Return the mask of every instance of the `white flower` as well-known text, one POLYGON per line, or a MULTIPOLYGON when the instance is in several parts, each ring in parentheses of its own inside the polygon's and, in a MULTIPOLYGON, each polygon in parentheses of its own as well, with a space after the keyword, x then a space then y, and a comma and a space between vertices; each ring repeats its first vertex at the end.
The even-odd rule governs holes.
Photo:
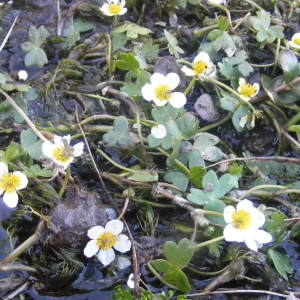
POLYGON ((24 70, 20 70, 19 72, 18 70, 18 79, 21 80, 26 81, 28 77, 28 73, 24 70))
POLYGON ((239 93, 241 98, 245 100, 248 100, 253 97, 257 94, 260 88, 259 84, 257 83, 252 84, 248 83, 245 82, 247 81, 243 78, 239 78, 239 84, 238 91, 239 93))
POLYGON ((126 3, 125 0, 109 0, 100 7, 100 9, 105 15, 110 16, 123 15, 127 12, 127 8, 124 7, 126 3))
POLYGON ((134 288, 134 276, 132 272, 128 277, 127 284, 128 287, 132 289, 134 288))
POLYGON ((65 136, 61 137, 56 135, 54 137, 54 143, 48 141, 43 143, 42 147, 42 151, 44 155, 52 160, 58 165, 66 169, 70 163, 74 160, 74 157, 78 157, 78 156, 82 155, 84 146, 83 142, 80 142, 74 145, 75 146, 70 146, 70 135, 65 136))
POLYGON ((158 139, 162 139, 166 136, 167 132, 167 131, 165 126, 161 124, 156 125, 151 128, 151 133, 154 137, 158 139))
POLYGON ((249 116, 245 115, 243 116, 242 116, 239 122, 240 127, 243 128, 244 128, 248 121, 248 117, 249 116))
POLYGON ((180 82, 179 76, 175 73, 170 73, 165 76, 165 75, 158 73, 154 73, 151 77, 151 83, 145 84, 142 88, 142 92, 143 98, 147 101, 152 101, 158 106, 163 106, 169 102, 172 106, 176 108, 180 108, 184 106, 186 102, 186 97, 183 93, 179 92, 171 92, 176 88, 180 82))
POLYGON ((192 69, 185 66, 182 67, 181 71, 185 73, 186 76, 195 76, 200 77, 204 75, 213 76, 215 76, 216 72, 216 68, 214 64, 212 62, 209 56, 206 52, 199 52, 197 56, 193 59, 192 69))
POLYGON ((259 248, 265 243, 272 241, 272 236, 267 232, 258 228, 264 225, 265 221, 265 217, 263 213, 258 209, 254 207, 252 202, 246 199, 244 199, 238 203, 236 209, 232 206, 225 207, 224 212, 224 219, 227 224, 224 229, 223 233, 226 241, 244 242, 248 248, 255 251, 259 248))
POLYGON ((210 5, 226 5, 226 0, 207 0, 207 3, 210 5))
POLYGON ((6 163, 0 162, 0 194, 1 196, 4 192, 3 199, 4 203, 9 207, 12 208, 16 207, 18 203, 18 195, 16 191, 19 190, 23 189, 27 186, 28 182, 28 180, 25 174, 19 171, 9 172, 8 171, 8 167, 6 163))
POLYGON ((89 241, 84 249, 84 256, 91 257, 96 254, 99 260, 105 267, 115 260, 115 254, 113 248, 121 253, 125 253, 131 249, 131 243, 127 236, 121 233, 123 229, 123 224, 120 220, 117 219, 109 221, 106 225, 105 228, 101 226, 95 226, 88 230, 87 236, 93 240, 89 241))
POLYGON ((300 32, 299 32, 297 33, 295 33, 292 37, 290 42, 289 40, 289 45, 291 48, 300 49, 300 32))

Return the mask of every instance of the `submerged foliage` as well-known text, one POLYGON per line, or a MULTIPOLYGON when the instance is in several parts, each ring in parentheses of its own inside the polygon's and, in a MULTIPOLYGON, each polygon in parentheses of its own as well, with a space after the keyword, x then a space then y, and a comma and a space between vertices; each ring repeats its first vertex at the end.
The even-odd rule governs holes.
MULTIPOLYGON (((183 299, 208 295, 214 291, 222 293, 218 288, 238 287, 242 284, 266 294, 272 289, 283 297, 295 297, 300 280, 295 270, 299 263, 289 252, 299 236, 299 204, 300 100, 299 32, 295 29, 300 7, 297 3, 286 1, 160 1, 102 1, 76 1, 69 5, 43 3, 36 6, 3 6, 2 16, 14 8, 24 10, 23 19, 18 19, 7 37, 18 49, 16 54, 21 58, 21 65, 14 71, 1 64, 0 83, 1 102, 0 111, 2 149, 0 153, 1 174, 0 185, 4 203, 8 203, 8 194, 14 193, 14 200, 20 198, 17 208, 2 223, 17 251, 8 251, 0 264, 0 268, 10 271, 5 282, 19 269, 31 274, 38 281, 33 287, 39 292, 70 292, 69 287, 83 291, 110 289, 114 299, 183 299), (47 11, 56 12, 46 24, 28 24, 26 19, 38 12, 46 17, 47 11), (25 40, 17 40, 18 33, 24 26, 29 33, 25 40), (24 181, 21 185, 16 175, 21 174, 24 181), (39 262, 31 253, 41 255, 39 262), (44 274, 52 281, 46 282, 44 274)), ((15 51, 10 42, 0 48, 15 51)), ((0 292, 7 296, 13 291, 8 289, 0 292)))

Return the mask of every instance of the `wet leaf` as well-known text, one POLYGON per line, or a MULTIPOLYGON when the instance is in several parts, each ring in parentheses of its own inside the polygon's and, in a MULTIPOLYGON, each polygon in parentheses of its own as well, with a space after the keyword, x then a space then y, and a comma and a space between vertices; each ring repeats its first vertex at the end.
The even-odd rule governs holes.
POLYGON ((151 260, 151 265, 158 271, 163 273, 171 271, 173 268, 174 270, 174 265, 166 260, 162 259, 157 259, 152 261, 151 260))
POLYGON ((281 276, 286 280, 288 280, 288 274, 292 274, 293 272, 293 270, 287 257, 283 255, 279 252, 273 249, 269 249, 268 252, 269 257, 270 257, 273 262, 276 269, 281 276))
POLYGON ((119 59, 115 62, 115 66, 120 69, 123 70, 131 71, 136 72, 140 69, 140 67, 139 63, 133 54, 129 53, 122 53, 121 55, 120 53, 119 59))
POLYGON ((134 174, 129 176, 128 179, 133 181, 142 182, 157 182, 158 180, 158 176, 157 172, 153 171, 145 170, 137 170, 139 171, 135 171, 134 174))
POLYGON ((164 254, 169 263, 171 263, 179 267, 180 268, 187 266, 190 262, 195 252, 195 248, 190 241, 186 238, 183 239, 178 242, 178 246, 175 242, 171 241, 167 241, 164 245, 164 254))
POLYGON ((172 285, 176 286, 177 289, 183 292, 187 292, 191 290, 192 288, 186 275, 186 274, 177 267, 178 268, 175 267, 174 269, 164 274, 163 277, 166 281, 172 285))
POLYGON ((166 38, 168 42, 168 46, 170 54, 173 55, 177 58, 178 58, 181 56, 179 55, 184 53, 184 50, 178 46, 178 42, 176 38, 177 37, 175 37, 165 29, 164 32, 166 38))
POLYGON ((294 80, 300 73, 300 65, 296 56, 293 51, 286 49, 287 50, 282 50, 279 54, 279 59, 280 65, 283 70, 284 74, 285 82, 288 83, 294 80))
POLYGON ((192 184, 199 188, 201 188, 203 187, 202 182, 203 178, 206 173, 206 171, 203 167, 199 166, 195 166, 191 168, 189 172, 189 179, 192 184))
POLYGON ((32 130, 28 129, 29 130, 23 130, 20 135, 20 141, 23 148, 32 158, 37 160, 41 158, 43 156, 42 149, 42 141, 38 139, 36 135, 34 134, 32 130))
POLYGON ((115 34, 116 33, 119 33, 126 32, 127 38, 134 39, 135 39, 139 36, 137 35, 147 35, 151 33, 152 32, 150 29, 143 27, 140 26, 134 23, 127 23, 125 24, 120 26, 114 29, 115 34))

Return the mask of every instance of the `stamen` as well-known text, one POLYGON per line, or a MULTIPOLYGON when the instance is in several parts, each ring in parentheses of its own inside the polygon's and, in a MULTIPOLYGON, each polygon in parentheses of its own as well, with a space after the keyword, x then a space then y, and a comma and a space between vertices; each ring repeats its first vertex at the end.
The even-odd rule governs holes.
POLYGON ((246 83, 242 85, 240 89, 240 94, 245 97, 250 98, 254 96, 256 94, 257 90, 254 86, 255 85, 248 84, 246 83))
POLYGON ((200 75, 205 72, 205 70, 208 68, 208 64, 206 62, 202 61, 199 61, 195 63, 193 67, 194 71, 196 75, 200 75))
POLYGON ((116 243, 117 241, 117 237, 113 234, 110 232, 105 232, 98 237, 97 241, 98 247, 104 250, 108 250, 112 248, 116 243))
POLYGON ((14 192, 20 185, 21 181, 19 177, 10 173, 3 175, 2 179, 0 182, 0 186, 5 192, 10 193, 14 192))
POLYGON ((171 90, 169 86, 165 85, 160 85, 160 86, 156 88, 155 93, 155 95, 159 100, 164 101, 168 100, 170 98, 170 94, 171 90))
POLYGON ((122 8, 121 8, 120 4, 111 4, 108 9, 109 13, 113 15, 115 15, 119 14, 122 8))
POLYGON ((300 38, 294 38, 293 41, 295 44, 300 46, 300 38))
POLYGON ((62 163, 67 163, 70 159, 72 157, 71 153, 68 152, 65 146, 59 146, 61 147, 57 147, 53 152, 53 156, 55 159, 56 160, 62 163))
POLYGON ((251 223, 251 216, 247 211, 243 210, 237 210, 232 216, 232 223, 234 227, 238 229, 243 230, 247 229, 251 223))

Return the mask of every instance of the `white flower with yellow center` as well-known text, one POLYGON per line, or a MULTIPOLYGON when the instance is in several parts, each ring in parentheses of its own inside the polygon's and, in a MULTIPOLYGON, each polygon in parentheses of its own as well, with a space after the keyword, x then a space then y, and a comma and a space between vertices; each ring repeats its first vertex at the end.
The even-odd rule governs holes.
POLYGON ((209 56, 206 52, 199 52, 197 56, 195 57, 193 61, 192 68, 186 67, 188 66, 183 66, 181 70, 187 76, 195 76, 200 78, 202 76, 206 75, 211 76, 215 76, 216 72, 216 68, 214 64, 212 62, 209 56))
POLYGON ((289 46, 292 48, 296 49, 300 49, 300 32, 294 34, 289 42, 289 46))
POLYGON ((179 85, 180 81, 179 76, 175 73, 170 73, 166 75, 166 76, 160 73, 154 73, 150 78, 151 83, 148 83, 143 86, 141 91, 142 91, 143 98, 147 101, 152 101, 158 106, 164 106, 169 102, 172 106, 176 108, 180 108, 184 106, 186 102, 186 96, 181 92, 171 92, 179 85))
POLYGON ((260 87, 258 83, 251 84, 246 82, 247 81, 243 78, 239 78, 239 82, 238 93, 239 93, 241 98, 245 100, 248 100, 255 96, 256 96, 259 91, 260 87))
POLYGON ((108 16, 112 16, 123 15, 127 12, 127 8, 124 7, 126 3, 125 0, 109 0, 101 6, 100 9, 103 13, 104 14, 108 16))
POLYGON ((207 3, 210 5, 226 5, 226 0, 207 0, 207 3))
POLYGON ((88 230, 88 237, 92 239, 89 241, 84 249, 84 256, 91 257, 97 254, 99 261, 105 266, 109 265, 110 263, 114 261, 115 257, 114 249, 122 253, 128 252, 131 248, 131 243, 127 236, 121 233, 123 230, 123 224, 120 220, 117 219, 109 221, 106 225, 105 228, 101 226, 95 226, 88 230))
POLYGON ((151 133, 154 137, 158 139, 162 139, 167 135, 167 131, 165 126, 161 124, 159 124, 157 125, 152 127, 151 129, 151 133))
POLYGON ((263 213, 258 209, 254 207, 252 202, 246 199, 244 199, 238 203, 236 208, 229 206, 225 207, 224 212, 224 219, 227 224, 223 232, 226 241, 233 242, 244 242, 248 248, 255 251, 259 248, 265 243, 269 243, 272 239, 272 235, 263 230, 259 229, 265 222, 265 217, 263 213))
POLYGON ((28 180, 25 174, 19 171, 9 172, 8 171, 8 167, 6 163, 0 162, 0 194, 1 196, 4 192, 3 199, 4 202, 8 207, 12 208, 16 207, 18 203, 18 197, 17 190, 19 190, 23 189, 27 186, 28 182, 28 180))
POLYGON ((80 142, 74 145, 75 146, 70 146, 70 135, 65 136, 61 137, 56 135, 54 137, 54 143, 53 143, 49 141, 43 143, 42 147, 42 151, 45 156, 51 159, 55 163, 59 166, 63 167, 64 170, 68 167, 71 162, 73 162, 74 158, 79 156, 82 155, 84 146, 83 142, 80 142))

